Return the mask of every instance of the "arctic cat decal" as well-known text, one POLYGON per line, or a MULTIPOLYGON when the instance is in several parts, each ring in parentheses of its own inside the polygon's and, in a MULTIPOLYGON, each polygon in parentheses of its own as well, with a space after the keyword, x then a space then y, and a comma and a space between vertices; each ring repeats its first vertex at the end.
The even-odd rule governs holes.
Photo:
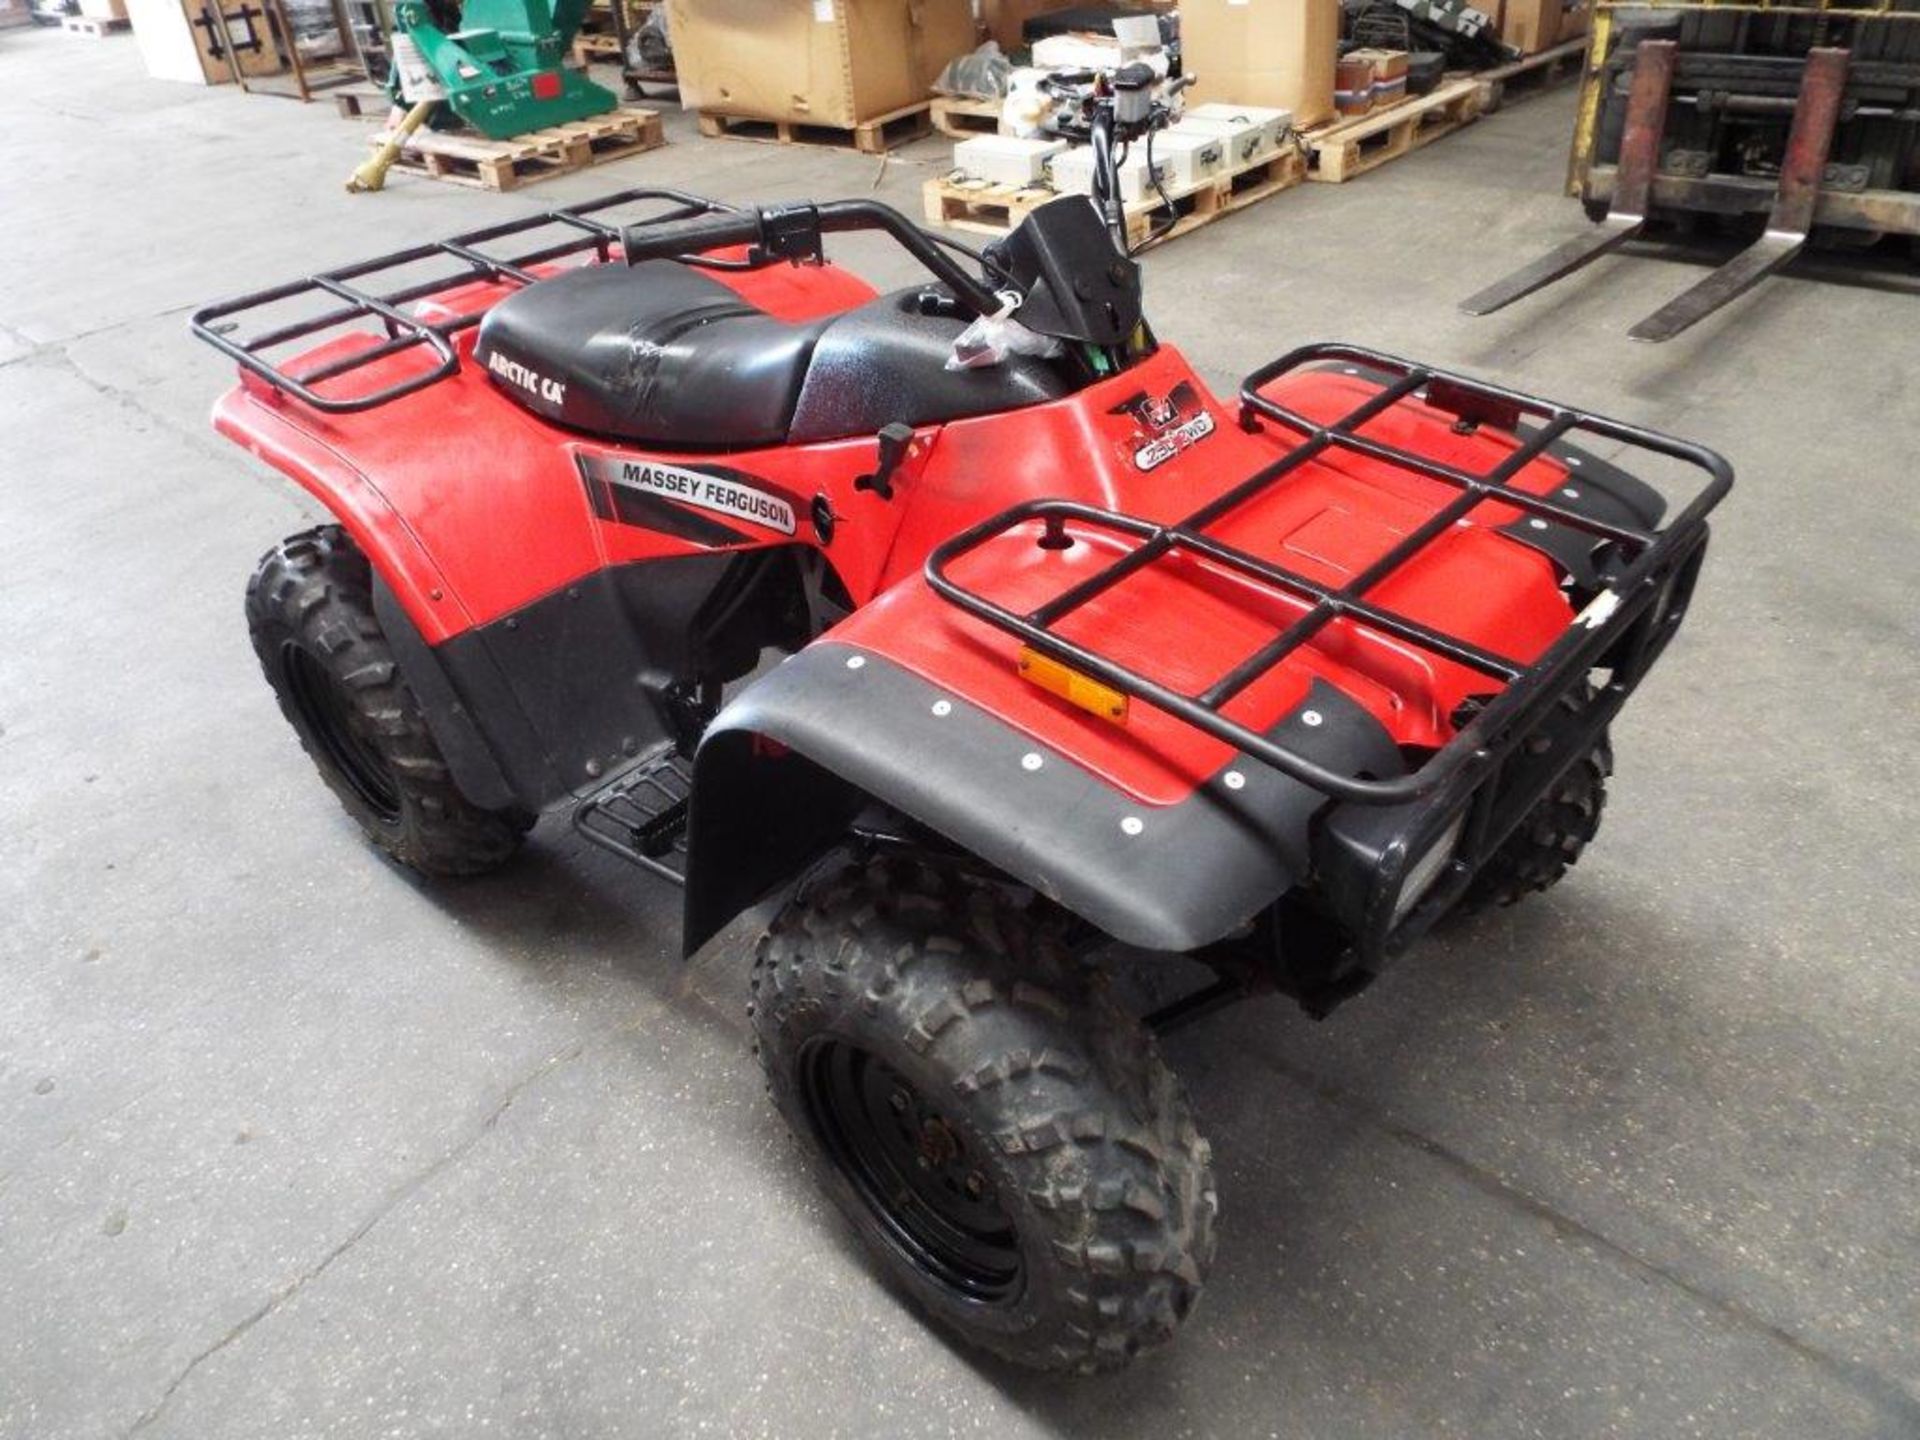
POLYGON ((545 377, 528 367, 507 357, 496 349, 487 356, 488 370, 549 406, 557 408, 565 404, 566 383, 545 377))
POLYGON ((1109 413, 1132 415, 1139 424, 1129 443, 1134 465, 1142 471, 1151 470, 1214 432, 1216 423, 1211 413, 1205 409, 1192 385, 1183 381, 1175 386, 1164 398, 1155 399, 1143 391, 1114 407, 1109 413))
MULTIPOLYGON (((590 492, 603 486, 616 510, 624 513, 630 500, 668 500, 770 529, 789 536, 796 534, 797 518, 794 503, 735 472, 694 469, 614 455, 580 452, 576 459, 590 492)), ((706 543, 740 543, 749 537, 717 524, 710 528, 720 534, 689 535, 706 543)), ((671 525, 657 523, 658 509, 646 507, 651 517, 634 522, 671 530, 671 525)))

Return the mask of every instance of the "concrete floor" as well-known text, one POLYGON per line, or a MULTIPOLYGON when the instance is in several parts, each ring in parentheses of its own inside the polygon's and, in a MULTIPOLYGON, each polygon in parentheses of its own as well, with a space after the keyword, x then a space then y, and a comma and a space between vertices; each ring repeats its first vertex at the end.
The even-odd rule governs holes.
MULTIPOLYGON (((1920 703, 1911 464, 1920 426, 1911 380, 1920 299, 1783 278, 1671 346, 1635 347, 1625 329, 1701 272, 1667 258, 1623 258, 1497 319, 1467 321, 1452 302, 1582 224, 1557 187, 1572 98, 1534 99, 1351 186, 1308 188, 1178 242, 1147 262, 1152 313, 1217 384, 1309 337, 1370 341, 1680 431, 1721 447, 1743 468, 1689 630, 1618 730, 1619 778, 1602 842, 1554 895, 1451 934, 1324 1026, 1275 1001, 1250 1005, 1171 1045, 1219 1157, 1224 1234, 1210 1294, 1179 1345, 1117 1380, 1047 1382, 960 1354, 896 1303, 816 1196, 762 1095, 744 1029, 741 939, 675 960, 675 899, 547 824, 513 870, 486 883, 426 887, 374 859, 312 776, 261 684, 240 623, 240 585, 262 548, 312 513, 204 424, 227 369, 185 335, 183 311, 208 298, 623 183, 680 183, 734 198, 877 193, 910 209, 944 152, 924 143, 886 166, 845 154, 697 140, 676 113, 665 152, 503 198, 401 177, 379 198, 342 194, 363 128, 312 107, 146 81, 130 41, 0 34, 0 963, 0 1437, 111 1436, 1117 1435, 1826 1437, 1920 1435, 1919 989, 1913 760, 1920 703)), ((844 248, 876 280, 908 274, 879 247, 844 248)))

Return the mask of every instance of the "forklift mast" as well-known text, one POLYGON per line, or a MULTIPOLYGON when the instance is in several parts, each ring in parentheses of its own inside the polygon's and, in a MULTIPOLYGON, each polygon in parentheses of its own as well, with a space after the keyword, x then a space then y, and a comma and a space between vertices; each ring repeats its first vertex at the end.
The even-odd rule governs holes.
POLYGON ((1737 0, 1695 0, 1655 5, 1645 0, 1597 0, 1567 182, 1598 225, 1462 302, 1468 314, 1487 314, 1545 287, 1638 236, 1649 223, 1707 217, 1759 229, 1748 248, 1633 328, 1631 338, 1658 341, 1680 334, 1789 262, 1810 243, 1859 247, 1902 235, 1920 256, 1920 0, 1795 0, 1782 4, 1737 0))

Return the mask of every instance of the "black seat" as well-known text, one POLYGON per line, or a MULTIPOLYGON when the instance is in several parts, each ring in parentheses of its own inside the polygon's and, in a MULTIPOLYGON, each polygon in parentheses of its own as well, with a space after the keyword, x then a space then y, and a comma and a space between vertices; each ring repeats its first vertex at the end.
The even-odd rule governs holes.
POLYGON ((475 355, 506 391, 528 407, 572 428, 615 437, 690 448, 745 447, 782 443, 822 323, 789 326, 754 308, 718 281, 670 260, 630 267, 591 265, 527 287, 493 306, 482 323, 475 355))
POLYGON ((708 275, 671 261, 584 267, 526 287, 496 304, 483 320, 475 354, 505 392, 530 409, 571 429, 664 448, 727 450, 873 434, 888 423, 924 424, 1011 409, 1059 397, 1071 388, 1048 362, 1017 356, 989 370, 947 371, 943 363, 964 322, 950 315, 922 313, 915 290, 887 295, 839 315, 792 325, 769 316, 708 275))

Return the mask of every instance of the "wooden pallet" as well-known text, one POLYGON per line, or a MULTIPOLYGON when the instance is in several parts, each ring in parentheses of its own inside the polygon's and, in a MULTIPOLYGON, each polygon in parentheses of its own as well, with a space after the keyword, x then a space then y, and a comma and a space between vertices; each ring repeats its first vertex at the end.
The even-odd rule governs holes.
MULTIPOLYGON (((527 133, 509 140, 494 140, 472 135, 417 131, 395 162, 397 168, 453 183, 500 191, 656 148, 665 143, 661 119, 656 110, 625 108, 603 115, 527 133)), ((383 132, 373 138, 376 150, 386 138, 383 132)))
POLYGON ((937 130, 962 141, 983 134, 997 134, 1002 107, 1002 101, 956 97, 936 96, 931 101, 931 120, 937 130))
POLYGON ((359 84, 332 91, 331 97, 341 118, 357 118, 364 115, 384 114, 393 107, 393 102, 386 91, 359 84))
POLYGON ((92 38, 104 38, 108 35, 129 30, 130 21, 122 17, 110 17, 100 18, 81 15, 62 16, 62 27, 66 33, 83 35, 92 38))
POLYGON ((1427 95, 1412 97, 1367 115, 1335 121, 1304 132, 1303 137, 1310 150, 1309 179, 1337 184, 1354 178, 1474 121, 1482 111, 1483 93, 1479 80, 1467 78, 1445 82, 1427 95))
MULTIPOLYGON (((1189 190, 1169 193, 1179 219, 1150 243, 1166 242, 1300 183, 1306 178, 1306 163, 1298 151, 1290 148, 1277 155, 1207 181, 1189 190)), ((927 181, 923 187, 923 210, 929 223, 992 235, 1003 235, 1020 223, 1035 208, 1059 197, 1055 191, 1042 187, 1018 188, 992 185, 983 181, 947 177, 927 181)), ((1141 249, 1167 221, 1165 204, 1156 196, 1149 201, 1131 204, 1125 209, 1129 247, 1141 249)))
POLYGON ((1496 111, 1511 92, 1542 90, 1579 73, 1587 52, 1588 36, 1583 36, 1512 62, 1474 73, 1472 78, 1480 84, 1482 92, 1482 113, 1496 111))
POLYGON ((619 38, 610 32, 584 32, 576 33, 572 48, 572 57, 575 65, 584 68, 594 63, 619 63, 624 56, 619 38))
POLYGON ((778 121, 706 111, 697 112, 701 135, 711 138, 734 138, 781 144, 804 143, 849 148, 876 155, 931 133, 928 101, 922 101, 846 128, 808 122, 778 121))

